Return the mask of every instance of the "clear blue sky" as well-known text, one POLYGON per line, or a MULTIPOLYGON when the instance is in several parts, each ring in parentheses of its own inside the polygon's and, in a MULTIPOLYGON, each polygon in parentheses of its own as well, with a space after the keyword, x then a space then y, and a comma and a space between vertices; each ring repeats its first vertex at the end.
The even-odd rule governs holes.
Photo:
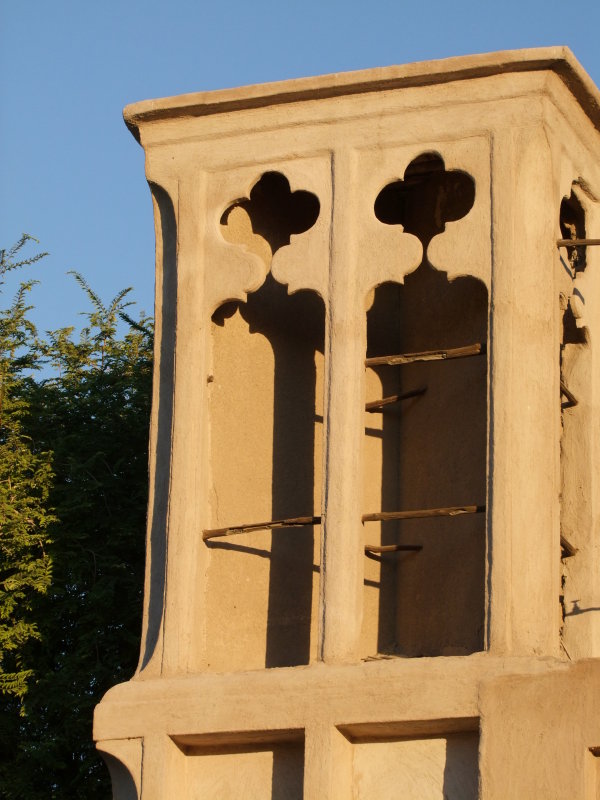
POLYGON ((150 195, 144 177, 143 152, 122 123, 122 106, 139 100, 195 91, 495 50, 568 44, 596 83, 600 85, 600 0, 441 1, 339 0, 228 0, 219 3, 206 0, 104 0, 100 3, 81 0, 0 0, 0 248, 13 244, 23 231, 33 234, 51 255, 30 272, 42 282, 33 295, 36 322, 43 329, 78 323, 77 313, 87 304, 67 270, 77 269, 107 302, 123 287, 131 285, 140 310, 153 311, 154 242, 150 195))

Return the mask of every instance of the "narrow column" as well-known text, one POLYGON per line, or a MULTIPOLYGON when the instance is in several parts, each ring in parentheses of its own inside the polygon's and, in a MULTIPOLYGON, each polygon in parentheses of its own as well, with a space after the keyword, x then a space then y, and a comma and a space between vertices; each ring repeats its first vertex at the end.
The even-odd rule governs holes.
POLYGON ((327 723, 316 723, 306 727, 305 739, 304 800, 349 800, 352 796, 352 745, 336 727, 327 723))
POLYGON ((324 519, 322 529, 321 591, 321 656, 326 662, 337 663, 356 659, 362 618, 362 600, 363 560, 361 514, 362 487, 361 472, 361 454, 364 396, 365 321, 359 285, 354 242, 356 185, 352 153, 348 151, 336 152, 333 162, 333 201, 328 312, 326 336, 325 450, 324 455, 324 519))
POLYGON ((151 182, 154 210, 156 245, 156 272, 154 338, 154 362, 149 447, 149 491, 148 502, 144 604, 139 669, 146 677, 160 675, 162 667, 164 603, 166 572, 166 546, 171 470, 171 446, 173 424, 175 335, 177 315, 177 225, 173 200, 178 194, 177 181, 172 181, 164 186, 151 182))
POLYGON ((560 419, 558 345, 553 319, 556 309, 553 275, 556 224, 553 199, 551 154, 542 126, 506 131, 495 137, 493 156, 493 269, 491 302, 489 512, 490 533, 488 555, 489 648, 499 653, 555 655, 558 645, 557 589, 559 557, 559 524, 558 487, 556 483, 560 419))
MULTIPOLYGON (((600 354, 597 344, 600 316, 600 247, 589 246, 586 253, 586 267, 584 272, 578 272, 574 287, 584 298, 583 315, 577 322, 587 328, 588 338, 586 344, 568 345, 562 353, 562 376, 577 399, 577 406, 565 410, 563 416, 563 435, 561 443, 561 532, 575 549, 575 555, 564 560, 564 610, 566 614, 562 634, 562 643, 571 659, 600 657, 600 615, 595 611, 600 605, 600 588, 597 577, 600 569, 600 532, 594 522, 600 515, 598 481, 600 475, 600 354)), ((596 203, 590 202, 584 206, 587 233, 590 237, 600 230, 600 211, 596 203)))
POLYGON ((163 674, 174 674, 196 670, 203 664, 204 639, 201 614, 204 586, 203 575, 206 548, 202 546, 202 510, 205 499, 205 474, 207 437, 205 433, 206 357, 207 352, 203 289, 203 252, 199 220, 203 218, 201 202, 203 196, 202 175, 192 174, 179 182, 178 277, 178 300, 175 365, 174 419, 172 439, 171 472, 168 525, 163 664, 163 674))
MULTIPOLYGON (((593 299, 590 305, 588 325, 591 331, 591 344, 590 415, 591 419, 589 435, 591 446, 590 466, 591 476, 589 511, 591 519, 597 520, 600 515, 600 350, 597 339, 600 317, 600 247, 588 248, 588 270, 590 277, 587 292, 593 299)), ((591 542, 588 551, 588 581, 589 603, 591 607, 600 606, 600 588, 597 578, 600 567, 600 532, 597 526, 590 526, 589 535, 591 542)), ((587 614, 594 619, 589 620, 589 656, 596 658, 600 657, 600 620, 598 614, 587 614)), ((594 203, 593 212, 588 214, 588 229, 595 235, 600 229, 600 208, 594 203)), ((600 765, 600 753, 595 753, 596 770, 600 765)))
POLYGON ((139 800, 164 800, 168 798, 185 797, 187 793, 187 778, 185 764, 181 761, 185 757, 167 734, 154 733, 144 737, 142 748, 141 793, 139 800))

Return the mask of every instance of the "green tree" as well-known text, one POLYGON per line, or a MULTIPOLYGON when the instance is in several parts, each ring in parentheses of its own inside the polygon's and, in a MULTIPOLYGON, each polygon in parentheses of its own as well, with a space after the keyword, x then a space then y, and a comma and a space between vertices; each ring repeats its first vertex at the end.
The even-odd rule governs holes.
POLYGON ((22 701, 22 716, 10 718, 18 730, 18 740, 0 745, 0 795, 8 800, 106 799, 110 794, 108 774, 91 741, 93 708, 110 686, 131 677, 138 659, 144 563, 144 536, 147 494, 147 448, 152 366, 152 325, 149 319, 132 320, 126 313, 129 288, 105 306, 79 274, 75 275, 91 307, 82 330, 77 335, 73 328, 57 330, 32 346, 36 358, 44 358, 53 375, 23 384, 23 402, 27 410, 20 424, 37 453, 52 453, 52 482, 46 502, 55 518, 48 526, 52 578, 44 595, 39 593, 33 606, 37 634, 21 648, 22 665, 34 676, 22 701), (128 325, 124 335, 119 332, 120 320, 128 325))
MULTIPOLYGON (((23 703, 34 671, 24 663, 23 649, 33 640, 39 639, 40 633, 33 607, 36 596, 47 592, 51 578, 51 560, 48 550, 50 544, 49 527, 54 520, 47 507, 52 478, 50 454, 35 447, 27 431, 26 421, 30 411, 27 398, 32 381, 29 373, 37 366, 35 330, 27 318, 26 296, 34 283, 22 283, 11 305, 0 312, 0 640, 0 690, 15 713, 23 713, 23 703)), ((8 273, 38 261, 46 254, 37 254, 29 258, 21 258, 21 251, 33 237, 25 235, 10 250, 0 250, 0 291, 4 286, 8 273)))

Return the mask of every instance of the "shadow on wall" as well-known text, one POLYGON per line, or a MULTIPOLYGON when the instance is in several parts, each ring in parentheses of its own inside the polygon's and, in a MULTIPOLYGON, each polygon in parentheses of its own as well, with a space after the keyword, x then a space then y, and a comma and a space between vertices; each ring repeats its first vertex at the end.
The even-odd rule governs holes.
MULTIPOLYGON (((248 326, 249 335, 260 334, 269 341, 274 353, 271 519, 314 515, 314 501, 316 352, 323 352, 324 330, 324 307, 320 298, 312 292, 305 291, 289 296, 285 287, 277 283, 269 273, 261 289, 249 295, 247 303, 234 303, 221 307, 212 318, 216 324, 225 324, 225 319, 238 310, 248 326)), ((265 667, 288 666, 309 663, 313 574, 314 530, 311 526, 273 533, 270 553, 269 589, 265 663, 265 667)), ((250 553, 254 551, 237 540, 234 545, 228 542, 211 542, 213 548, 236 549, 250 553)))
MULTIPOLYGON (((426 392, 384 412, 382 426, 381 457, 381 509, 387 510, 449 507, 463 505, 486 505, 487 368, 485 357, 409 364, 402 367, 377 367, 383 396, 398 395, 427 386, 426 392)), ((378 652, 410 656, 462 654, 483 649, 485 594, 485 515, 467 515, 463 517, 381 522, 381 544, 388 545, 400 543, 422 545, 421 552, 393 554, 381 560, 379 611, 378 652)), ((368 356, 458 347, 487 340, 487 289, 478 279, 460 278, 450 283, 445 275, 425 263, 402 284, 384 284, 377 289, 374 302, 368 314, 368 356)))
POLYGON ((304 746, 292 743, 274 748, 273 753, 273 764, 271 794, 271 800, 302 800, 303 796, 304 761, 304 746))
POLYGON ((446 756, 443 780, 443 794, 444 800, 475 800, 479 797, 478 784, 478 756, 479 736, 476 732, 450 734, 446 738, 446 756))
MULTIPOLYGON (((411 363, 401 366, 375 366, 383 397, 422 391, 418 396, 383 408, 380 491, 381 509, 387 511, 472 505, 485 506, 486 489, 487 413, 487 365, 485 355, 472 358, 411 363)), ((461 277, 451 281, 429 263, 426 250, 432 238, 445 230, 445 224, 464 217, 473 205, 475 194, 473 178, 458 170, 446 171, 443 160, 435 154, 424 154, 409 164, 403 180, 393 182, 381 191, 375 202, 375 215, 384 224, 399 224, 422 241, 424 254, 421 265, 404 279, 404 284, 384 283, 376 289, 373 303, 367 314, 367 357, 453 348, 481 343, 485 354, 488 319, 488 298, 486 286, 474 277, 461 277)), ((421 544, 420 553, 391 553, 381 559, 377 652, 414 656, 464 654, 483 649, 485 602, 485 515, 481 514, 458 517, 381 522, 381 544, 421 544)))
POLYGON ((133 777, 127 768, 117 758, 106 752, 100 751, 101 755, 105 762, 108 768, 111 780, 113 796, 119 800, 139 800, 138 792, 133 777))
POLYGON ((177 286, 176 221, 172 203, 166 192, 157 185, 151 185, 152 194, 160 215, 160 241, 162 248, 162 314, 160 338, 160 371, 158 383, 157 435, 153 501, 150 511, 151 524, 147 556, 149 572, 146 591, 148 598, 146 634, 142 646, 140 669, 144 669, 154 655, 160 634, 164 609, 164 591, 166 560, 166 534, 168 522, 168 507, 173 410, 175 338, 177 305, 177 286))

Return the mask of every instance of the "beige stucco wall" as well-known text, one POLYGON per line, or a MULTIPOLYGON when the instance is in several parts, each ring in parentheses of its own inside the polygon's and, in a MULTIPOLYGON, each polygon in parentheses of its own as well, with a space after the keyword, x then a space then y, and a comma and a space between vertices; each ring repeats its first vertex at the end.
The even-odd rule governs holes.
POLYGON ((525 797, 534 800, 566 800, 572 798, 594 800, 597 796, 598 756, 591 751, 597 750, 600 733, 600 663, 596 659, 582 661, 541 677, 508 676, 494 680, 482 687, 480 700, 482 719, 485 723, 481 749, 481 794, 487 798, 525 797), (498 730, 509 730, 511 735, 502 737, 493 733, 498 730))
POLYGON ((555 243, 565 235, 564 197, 582 211, 586 237, 600 236, 600 95, 567 49, 554 48, 471 57, 140 103, 125 110, 126 121, 146 151, 146 172, 154 198, 157 246, 156 353, 151 445, 146 597, 140 665, 132 680, 111 690, 97 708, 94 735, 110 766, 116 798, 444 798, 593 798, 598 774, 595 700, 600 639, 598 580, 599 375, 597 346, 600 248, 587 248, 585 270, 555 243), (365 366, 368 357, 477 346, 481 354, 389 366, 365 366), (469 506, 475 513, 365 523, 363 514, 469 506), (202 532, 293 517, 315 517, 310 525, 246 531, 205 540, 202 532), (369 412, 364 405, 415 390, 419 393, 369 412), (411 551, 364 552, 389 545, 413 545, 411 551), (561 381, 579 402, 567 405, 561 381))

